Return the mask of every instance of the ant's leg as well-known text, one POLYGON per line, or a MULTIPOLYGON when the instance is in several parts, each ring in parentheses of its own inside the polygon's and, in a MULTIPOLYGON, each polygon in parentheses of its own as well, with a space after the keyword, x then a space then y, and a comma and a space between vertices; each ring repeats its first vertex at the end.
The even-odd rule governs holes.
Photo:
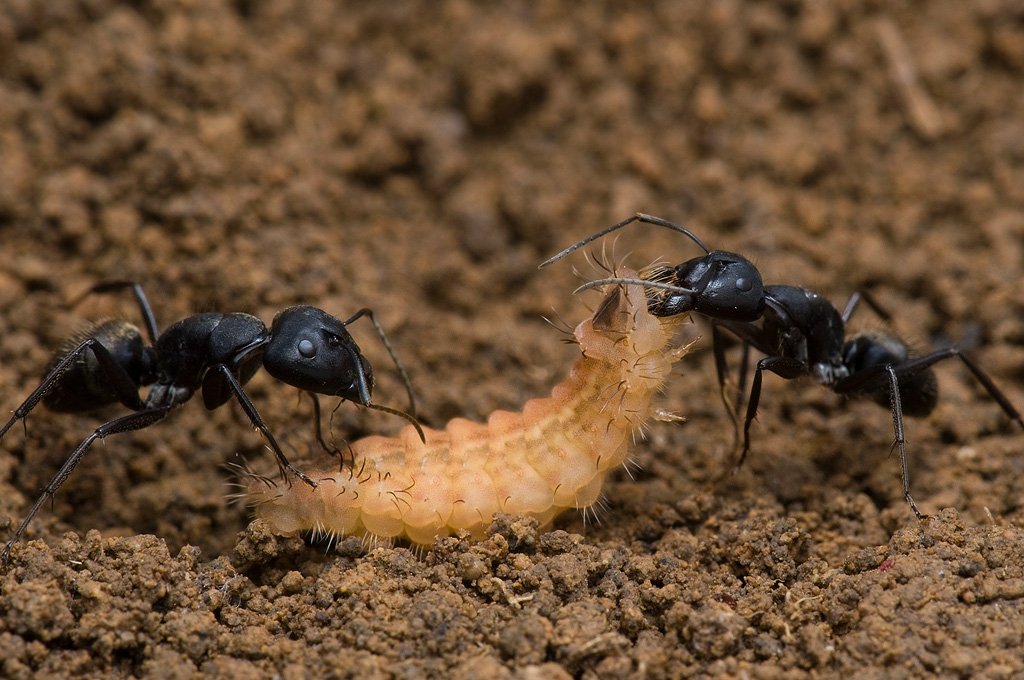
POLYGON ((991 398, 997 402, 1009 418, 1024 429, 1024 420, 1005 395, 994 383, 989 376, 966 355, 955 347, 936 351, 924 356, 908 360, 895 365, 887 365, 869 370, 842 380, 833 387, 838 394, 865 392, 870 392, 879 387, 881 376, 887 378, 896 439, 893 446, 898 447, 899 453, 905 498, 918 518, 923 518, 910 493, 908 465, 905 450, 905 440, 903 426, 903 413, 898 381, 900 377, 909 377, 926 370, 936 363, 955 356, 959 357, 986 390, 991 398))
MULTIPOLYGON (((1019 412, 989 376, 972 360, 958 348, 952 347, 932 352, 926 355, 910 359, 892 366, 898 378, 905 378, 926 370, 938 362, 954 357, 958 357, 983 387, 992 399, 997 402, 1008 417, 1024 429, 1024 420, 1019 412)), ((864 371, 839 381, 833 388, 837 393, 844 394, 870 391, 881 386, 882 371, 888 370, 884 367, 876 367, 875 369, 864 371)))
POLYGON ((355 321, 364 316, 368 317, 383 345, 387 351, 395 366, 405 386, 410 404, 409 413, 414 420, 416 417, 416 408, 415 399, 410 379, 407 372, 394 351, 382 327, 376 319, 372 309, 368 308, 363 308, 357 312, 342 324, 346 327, 355 321))
POLYGON ((327 444, 322 432, 322 422, 321 407, 318 394, 310 391, 303 391, 312 399, 313 405, 313 411, 315 434, 316 439, 324 452, 332 456, 338 457, 341 462, 343 468, 345 463, 344 453, 335 446, 327 444))
POLYGON ((713 345, 720 386, 724 390, 728 372, 725 362, 725 351, 723 345, 723 337, 719 329, 726 328, 742 342, 742 355, 737 389, 736 402, 737 406, 742 403, 743 393, 745 389, 747 372, 749 368, 749 351, 752 346, 766 354, 770 353, 762 335, 762 330, 754 324, 745 322, 734 322, 712 319, 713 345))
POLYGON ((320 401, 316 393, 309 391, 303 391, 312 399, 315 434, 316 440, 324 451, 332 455, 338 455, 339 451, 334 447, 328 446, 323 437, 322 430, 322 421, 320 401))
POLYGON ((228 386, 255 428, 261 433, 270 445, 275 454, 283 477, 287 480, 286 471, 290 472, 312 488, 319 486, 315 482, 289 462, 272 433, 258 412, 252 401, 245 393, 242 386, 226 364, 218 364, 208 369, 220 373, 224 378, 228 386))
POLYGON ((737 408, 741 405, 744 394, 747 376, 749 368, 750 343, 744 341, 742 345, 741 360, 737 383, 737 408))
POLYGON ((108 350, 95 338, 88 338, 71 350, 52 368, 39 385, 14 412, 10 419, 0 428, 0 440, 16 421, 26 418, 44 396, 57 385, 64 374, 73 367, 83 353, 91 350, 108 380, 108 386, 112 388, 121 403, 137 412, 145 409, 145 405, 137 394, 139 388, 127 373, 117 362, 108 350))
POLYGON ((897 378, 897 374, 912 374, 928 368, 938 362, 953 356, 959 357, 989 394, 1000 406, 1006 415, 1024 429, 1024 420, 1005 395, 982 369, 956 347, 936 351, 919 358, 909 360, 898 365, 885 367, 889 377, 893 416, 896 433, 896 441, 894 445, 898 445, 903 479, 904 497, 917 517, 921 520, 925 517, 918 509, 910 493, 909 476, 904 444, 902 414, 897 378))
POLYGON ((162 406, 157 408, 150 408, 120 417, 103 424, 77 446, 59 470, 44 488, 41 494, 22 521, 12 537, 0 553, 0 563, 6 562, 12 546, 20 540, 31 521, 45 502, 52 497, 73 471, 95 441, 109 435, 142 429, 162 420, 170 410, 171 406, 162 406))
MULTIPOLYGON (((313 425, 316 429, 316 440, 324 451, 332 456, 337 456, 341 462, 341 466, 345 467, 345 455, 336 447, 329 447, 325 439, 322 425, 321 408, 319 408, 319 395, 315 392, 306 392, 313 400, 313 425)), ((427 438, 423 431, 423 427, 409 414, 372 403, 368 403, 367 408, 376 410, 406 419, 413 425, 420 436, 420 441, 427 442, 427 438)), ((352 463, 355 464, 354 451, 352 457, 352 463)), ((347 449, 352 452, 351 447, 347 449)), ((339 401, 338 406, 342 406, 339 401)), ((335 407, 336 412, 339 407, 335 407)))
POLYGON ((906 442, 905 437, 903 415, 897 373, 892 365, 885 365, 883 370, 888 377, 891 410, 895 434, 895 438, 890 450, 898 448, 904 497, 914 513, 919 520, 925 519, 925 515, 920 512, 910 492, 909 469, 905 447, 906 442))
MULTIPOLYGON (((972 373, 976 379, 985 389, 991 398, 997 402, 1008 417, 1024 430, 1024 421, 1020 413, 986 373, 965 354, 957 348, 946 349, 932 354, 939 354, 943 352, 949 352, 960 358, 972 373)), ((934 361, 942 360, 946 356, 941 356, 934 361)), ((927 355, 921 359, 926 359, 933 355, 927 355)))
MULTIPOLYGON (((735 402, 731 409, 725 390, 724 374, 720 373, 720 386, 722 393, 722 399, 734 420, 736 435, 734 449, 739 449, 738 418, 738 410, 742 407, 746 381, 746 377, 749 366, 749 351, 751 347, 770 356, 773 350, 765 340, 762 328, 753 323, 712 319, 713 335, 713 340, 717 346, 721 347, 721 334, 716 332, 721 328, 725 328, 741 341, 743 349, 735 402)), ((724 364, 724 348, 716 351, 716 366, 720 357, 724 364)), ((740 460, 741 465, 749 445, 745 444, 740 460)), ((749 429, 749 423, 745 426, 749 429)), ((802 370, 806 370, 805 365, 802 370)))
POLYGON ((892 320, 892 315, 879 304, 872 295, 865 290, 858 290, 853 293, 849 299, 845 307, 841 317, 845 326, 862 300, 881 318, 888 323, 892 320))
POLYGON ((712 318, 712 346, 719 386, 724 398, 725 394, 725 388, 728 378, 728 368, 724 345, 724 339, 719 328, 719 324, 712 318))
POLYGON ((785 379, 793 379, 807 374, 807 365, 801 361, 786 357, 765 357, 757 362, 755 369, 743 427, 743 444, 740 457, 735 467, 741 467, 749 451, 750 445, 750 438, 749 433, 751 424, 756 416, 760 398, 762 382, 762 374, 764 370, 770 371, 785 379))
MULTIPOLYGON (((741 401, 740 388, 738 389, 735 401, 730 399, 727 388, 728 376, 728 368, 724 345, 724 339, 719 328, 719 324, 712 318, 712 345, 721 399, 725 409, 733 422, 733 453, 739 450, 740 442, 740 423, 738 413, 741 401)), ((744 343, 744 348, 750 346, 744 343)), ((746 353, 743 361, 746 363, 746 353)))
POLYGON ((862 296, 860 291, 854 291, 851 295, 842 313, 841 317, 844 325, 848 322, 861 300, 862 296))
POLYGON ((145 323, 151 341, 154 345, 159 334, 153 311, 141 284, 133 281, 123 280, 115 280, 97 283, 71 301, 72 308, 82 302, 87 296, 97 293, 106 293, 118 291, 127 288, 131 288, 145 323))

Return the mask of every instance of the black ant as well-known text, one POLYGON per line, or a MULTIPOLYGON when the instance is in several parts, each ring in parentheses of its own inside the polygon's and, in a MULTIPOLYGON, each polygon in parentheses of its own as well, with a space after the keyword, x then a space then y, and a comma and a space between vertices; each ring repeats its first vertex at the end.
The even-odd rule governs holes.
POLYGON ((89 295, 131 289, 143 317, 150 345, 146 344, 138 327, 124 320, 107 320, 71 337, 55 355, 42 381, 0 429, 0 440, 17 421, 25 419, 41 400, 52 411, 79 413, 118 402, 134 411, 103 423, 76 448, 46 486, 0 554, 2 563, 47 498, 52 498, 96 440, 115 434, 143 429, 163 420, 174 407, 184 404, 200 389, 205 407, 212 411, 234 397, 273 450, 283 477, 289 472, 313 488, 318 485, 289 461, 243 387, 261 367, 278 380, 308 392, 313 398, 318 442, 325 446, 320 430, 318 394, 334 396, 407 419, 425 437, 415 417, 415 403, 409 379, 370 308, 361 309, 344 322, 316 307, 301 305, 279 311, 269 329, 261 320, 249 314, 211 312, 192 315, 158 333, 155 317, 141 285, 132 281, 112 281, 95 284, 72 304, 76 304, 89 295), (374 372, 346 327, 364 316, 370 320, 404 381, 413 415, 371 402, 374 372), (140 399, 139 388, 152 385, 145 399, 140 399))
POLYGON ((656 265, 642 272, 639 279, 607 278, 586 283, 578 291, 611 283, 640 284, 649 288, 648 309, 658 317, 696 311, 711 318, 713 346, 719 385, 728 411, 737 418, 725 392, 727 369, 720 327, 728 330, 743 342, 744 355, 738 391, 741 396, 745 381, 746 353, 751 346, 766 355, 756 363, 744 420, 742 450, 736 466, 742 465, 750 447, 750 427, 759 406, 763 370, 788 380, 808 375, 837 394, 868 398, 891 409, 895 432, 893 447, 899 451, 904 497, 919 520, 924 518, 911 495, 902 415, 922 417, 931 413, 937 403, 938 385, 931 367, 938 362, 957 356, 1011 420, 1024 428, 1023 418, 989 376, 956 346, 914 357, 906 343, 890 333, 864 332, 845 338, 846 325, 861 299, 887 321, 891 317, 864 291, 854 293, 841 314, 824 296, 804 288, 785 285, 763 285, 760 273, 750 261, 734 252, 712 251, 695 235, 683 227, 654 216, 639 213, 574 244, 541 264, 543 268, 589 243, 636 221, 670 229, 688 237, 704 250, 705 254, 672 267, 656 265))

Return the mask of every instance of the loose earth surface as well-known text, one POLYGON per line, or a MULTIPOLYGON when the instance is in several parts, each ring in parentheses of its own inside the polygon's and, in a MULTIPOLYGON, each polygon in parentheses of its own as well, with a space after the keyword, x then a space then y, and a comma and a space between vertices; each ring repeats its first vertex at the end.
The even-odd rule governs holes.
MULTIPOLYGON (((842 306, 853 291, 869 287, 894 317, 890 327, 923 351, 957 342, 968 349, 1018 406, 1024 405, 1024 15, 1016 3, 815 2, 505 3, 142 2, 9 0, 0 5, 0 410, 12 411, 36 385, 55 348, 93 320, 139 314, 127 294, 71 301, 98 280, 143 281, 162 327, 199 310, 247 311, 266 320, 288 304, 311 303, 343 318, 372 306, 412 376, 421 416, 430 425, 517 407, 560 381, 577 351, 554 326, 575 325, 596 301, 572 289, 597 275, 582 253, 541 272, 536 264, 565 245, 640 210, 685 223, 713 247, 741 252, 756 262, 767 282, 806 285, 842 306)), ((7 677, 360 677, 543 678, 684 677, 1018 677, 1024 673, 1024 438, 955 359, 936 366, 942 396, 932 416, 907 423, 913 492, 928 519, 919 523, 903 501, 890 414, 870 402, 847 402, 812 383, 767 377, 749 461, 731 473, 733 427, 719 400, 707 323, 698 319, 682 331, 701 340, 662 399, 690 419, 684 426, 655 425, 634 450, 638 470, 612 476, 598 524, 573 513, 545 532, 523 518, 499 516, 483 542, 443 537, 426 553, 347 539, 332 547, 273 535, 229 499, 232 461, 275 471, 269 454, 236 405, 208 413, 197 398, 156 427, 100 442, 36 519, 0 574, 0 675, 7 677)), ((35 412, 0 445, 0 529, 6 537, 75 444, 121 408, 82 416, 35 412)), ((314 455, 309 402, 262 372, 248 384, 249 395, 294 457, 314 455)), ((658 257, 675 263, 700 254, 692 243, 665 230, 637 225, 604 242, 609 257, 640 267, 658 257)), ((401 420, 342 403, 330 422, 336 441, 399 430, 401 420)), ((404 392, 368 325, 353 330, 377 370, 376 400, 403 409, 404 392)), ((852 331, 887 325, 863 308, 851 324, 852 331)))

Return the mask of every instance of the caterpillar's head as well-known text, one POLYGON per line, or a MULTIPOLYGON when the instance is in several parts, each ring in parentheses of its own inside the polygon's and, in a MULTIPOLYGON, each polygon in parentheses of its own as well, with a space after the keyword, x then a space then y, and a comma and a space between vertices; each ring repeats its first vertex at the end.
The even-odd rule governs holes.
POLYGON ((667 346, 676 325, 685 315, 660 319, 649 312, 645 286, 635 271, 619 268, 613 278, 606 279, 607 293, 591 317, 577 327, 575 335, 585 356, 614 361, 624 356, 624 346, 628 346, 631 353, 645 353, 667 346))

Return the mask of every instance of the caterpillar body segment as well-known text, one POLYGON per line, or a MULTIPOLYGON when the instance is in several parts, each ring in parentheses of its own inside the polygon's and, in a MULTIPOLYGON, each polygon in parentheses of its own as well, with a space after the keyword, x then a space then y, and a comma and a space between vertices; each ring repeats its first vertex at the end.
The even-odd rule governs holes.
MULTIPOLYGON (((690 347, 673 345, 674 333, 685 315, 659 318, 650 314, 643 285, 614 285, 592 317, 579 324, 574 334, 582 352, 565 380, 554 387, 549 397, 528 400, 520 413, 497 410, 483 424, 456 417, 442 431, 425 429, 425 442, 411 425, 394 437, 371 436, 351 444, 352 467, 308 472, 318 485, 271 485, 262 477, 248 479, 248 500, 273 530, 286 535, 312 529, 332 536, 349 535, 386 538, 404 537, 416 544, 431 545, 436 537, 463 530, 480 537, 497 512, 536 516, 544 525, 567 508, 585 509, 597 503, 608 471, 624 463, 632 437, 650 420, 680 419, 653 406, 653 399, 669 378, 673 366, 690 347)), ((621 272, 622 278, 637 277, 634 272, 621 272)))

